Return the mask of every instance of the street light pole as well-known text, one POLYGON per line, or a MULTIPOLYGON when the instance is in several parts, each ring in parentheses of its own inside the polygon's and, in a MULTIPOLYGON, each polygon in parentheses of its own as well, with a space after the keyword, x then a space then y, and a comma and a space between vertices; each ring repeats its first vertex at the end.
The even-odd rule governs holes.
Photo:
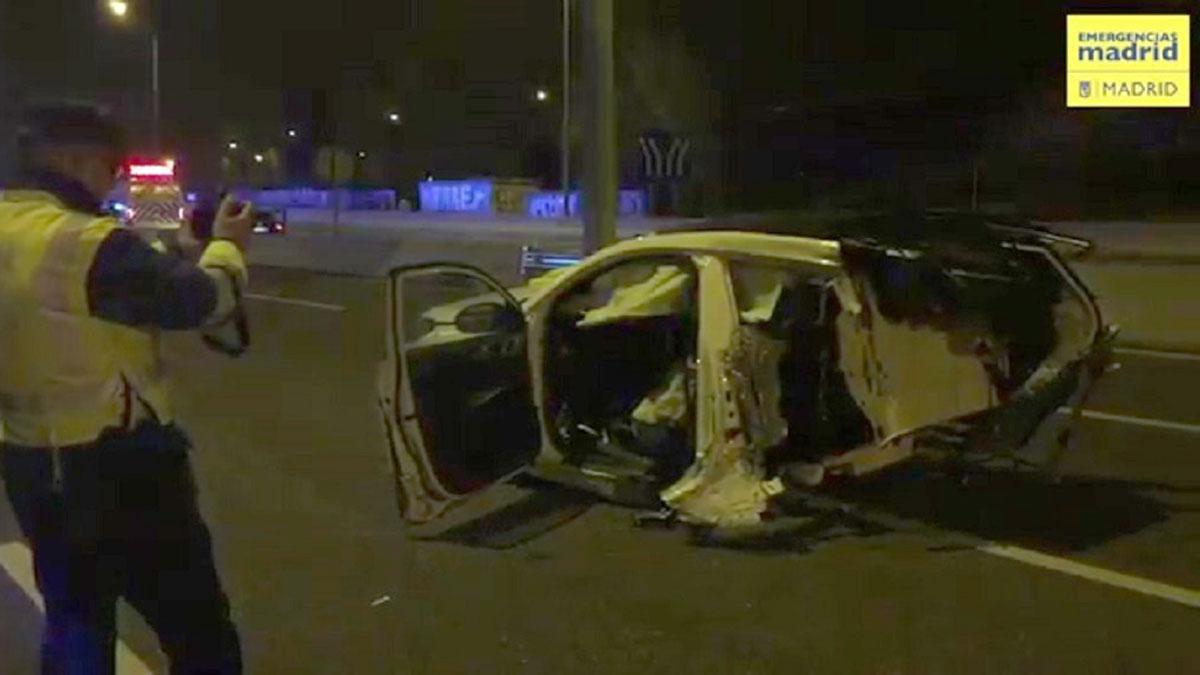
POLYGON ((155 154, 161 154, 161 100, 160 77, 160 59, 159 36, 157 24, 157 15, 151 18, 154 22, 151 28, 151 63, 152 79, 152 141, 155 154))
POLYGON ((587 130, 585 134, 584 247, 588 254, 616 241, 617 159, 615 114, 613 19, 613 0, 589 0, 581 5, 581 29, 583 44, 586 88, 588 92, 587 109, 587 130))
POLYGON ((570 136, 571 64, 571 0, 562 0, 562 65, 563 69, 562 88, 562 111, 561 128, 560 171, 561 189, 563 197, 563 219, 570 219, 570 136))
MULTIPOLYGON (((161 9, 158 0, 147 0, 144 19, 149 28, 151 57, 151 130, 153 151, 157 154, 161 153, 161 98, 160 75, 160 47, 159 32, 161 9)), ((130 21, 131 0, 108 0, 107 7, 109 14, 118 22, 130 21)))

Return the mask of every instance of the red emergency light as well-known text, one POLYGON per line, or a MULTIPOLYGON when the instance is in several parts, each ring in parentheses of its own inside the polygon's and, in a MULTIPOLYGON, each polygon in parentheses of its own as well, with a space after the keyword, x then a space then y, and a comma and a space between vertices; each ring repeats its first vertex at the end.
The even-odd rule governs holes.
POLYGON ((153 163, 140 160, 130 160, 127 164, 127 171, 131 180, 137 182, 171 182, 175 177, 175 160, 167 159, 160 162, 153 163))

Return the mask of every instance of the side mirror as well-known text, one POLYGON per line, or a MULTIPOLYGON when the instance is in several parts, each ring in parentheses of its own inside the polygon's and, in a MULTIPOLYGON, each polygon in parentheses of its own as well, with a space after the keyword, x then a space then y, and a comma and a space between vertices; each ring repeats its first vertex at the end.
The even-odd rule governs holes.
POLYGON ((520 311, 505 304, 487 302, 470 306, 461 311, 455 319, 455 327, 464 334, 480 334, 496 332, 513 332, 521 330, 524 325, 524 316, 520 311))

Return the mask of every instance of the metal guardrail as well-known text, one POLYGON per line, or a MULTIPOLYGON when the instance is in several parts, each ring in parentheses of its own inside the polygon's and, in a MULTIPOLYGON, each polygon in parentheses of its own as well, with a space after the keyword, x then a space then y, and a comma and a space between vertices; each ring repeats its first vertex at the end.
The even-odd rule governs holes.
POLYGON ((519 272, 522 279, 527 279, 552 270, 575 265, 584 257, 580 255, 565 253, 555 253, 544 251, 528 246, 522 246, 519 272))

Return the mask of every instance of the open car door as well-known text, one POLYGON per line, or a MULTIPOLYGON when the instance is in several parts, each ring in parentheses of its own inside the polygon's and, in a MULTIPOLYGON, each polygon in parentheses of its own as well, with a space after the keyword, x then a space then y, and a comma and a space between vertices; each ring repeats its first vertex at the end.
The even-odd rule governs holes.
POLYGON ((436 264, 396 268, 389 275, 387 357, 381 368, 378 396, 388 440, 400 511, 418 536, 431 536, 463 523, 462 513, 476 510, 459 507, 530 465, 538 454, 541 434, 532 392, 525 320, 520 306, 500 285, 483 272, 462 264, 436 264))

